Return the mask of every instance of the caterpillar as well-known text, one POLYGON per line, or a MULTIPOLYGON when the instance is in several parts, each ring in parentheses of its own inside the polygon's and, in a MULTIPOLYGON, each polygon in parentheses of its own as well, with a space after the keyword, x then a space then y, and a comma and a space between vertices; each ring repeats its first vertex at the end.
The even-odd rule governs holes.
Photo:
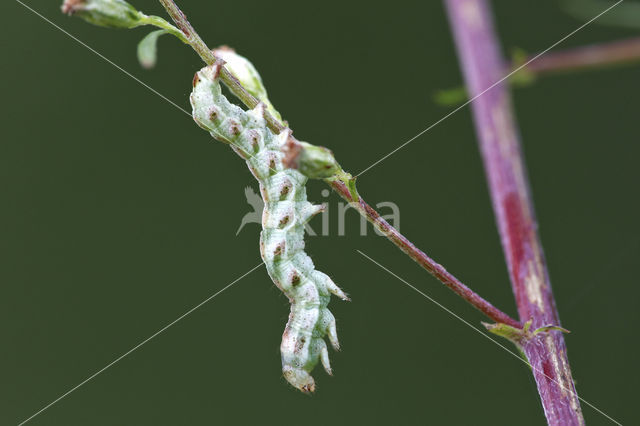
POLYGON ((307 177, 297 170, 283 167, 284 149, 291 132, 288 128, 276 135, 267 128, 263 115, 265 106, 262 102, 248 112, 231 103, 222 93, 218 78, 221 64, 216 63, 202 69, 195 75, 190 99, 194 119, 199 126, 209 132, 215 139, 228 144, 246 163, 259 184, 264 204, 260 242, 260 253, 269 274, 274 283, 287 297, 291 305, 289 318, 284 331, 280 347, 283 375, 290 384, 306 394, 315 391, 315 382, 310 373, 320 360, 328 375, 332 375, 328 351, 324 338, 327 337, 334 349, 339 350, 335 318, 327 307, 332 293, 343 300, 349 300, 346 294, 325 274, 315 269, 312 259, 304 252, 304 224, 323 210, 323 206, 315 205, 308 201, 305 186, 307 177))

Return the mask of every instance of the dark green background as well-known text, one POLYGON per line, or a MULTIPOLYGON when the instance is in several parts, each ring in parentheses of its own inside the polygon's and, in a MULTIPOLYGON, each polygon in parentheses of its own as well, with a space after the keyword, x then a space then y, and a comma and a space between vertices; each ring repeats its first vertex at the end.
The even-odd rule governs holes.
MULTIPOLYGON (((2 142, 0 146, 0 331, 0 424, 17 424, 260 262, 257 225, 249 225, 235 238, 240 219, 249 210, 242 188, 257 185, 244 165, 226 146, 214 141, 188 117, 12 0, 2 1, 2 142)), ((359 217, 351 211, 345 237, 338 237, 336 216, 331 216, 332 237, 308 237, 308 250, 319 269, 327 272, 354 298, 352 303, 332 302, 344 351, 331 354, 335 378, 317 369, 318 393, 310 398, 289 388, 280 373, 279 342, 289 309, 285 298, 259 269, 34 419, 32 425, 330 424, 542 424, 544 420, 533 380, 526 366, 355 252, 362 250, 476 326, 482 318, 380 236, 358 237, 359 217)), ((580 395, 623 423, 637 422, 638 346, 638 201, 639 67, 635 66, 543 78, 531 87, 515 90, 515 101, 543 241, 563 325, 573 332, 567 338, 570 359, 580 395)), ((273 101, 301 139, 332 148, 346 169, 357 173, 450 111, 431 102, 435 90, 458 85, 461 79, 443 7, 439 1, 407 2, 181 1, 195 27, 210 45, 228 44, 251 59, 263 76, 273 101)), ((494 304, 516 315, 469 112, 467 107, 365 174, 357 183, 369 202, 394 201, 400 206, 403 233, 494 304)), ((171 38, 161 39, 158 68, 147 72, 137 65, 134 46, 147 30, 120 31, 97 28, 62 15, 56 1, 28 1, 34 8, 186 109, 192 75, 202 65, 192 51, 171 38)), ((532 53, 544 49, 582 24, 564 14, 555 2, 494 1, 497 22, 505 51, 517 46, 532 53)), ((591 25, 562 44, 566 47, 631 36, 632 32, 591 25)), ((144 12, 162 14, 159 4, 151 0, 134 2, 144 12)), ((583 405, 588 424, 609 424, 605 418, 583 405)), ((322 183, 309 184, 309 198, 321 202, 322 183)), ((331 209, 341 199, 331 194, 331 209)))

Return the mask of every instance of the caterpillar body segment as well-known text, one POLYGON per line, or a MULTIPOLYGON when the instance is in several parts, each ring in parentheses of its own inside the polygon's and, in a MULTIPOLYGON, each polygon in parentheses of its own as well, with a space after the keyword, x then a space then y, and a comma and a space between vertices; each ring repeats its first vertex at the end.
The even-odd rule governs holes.
POLYGON ((297 170, 285 168, 282 163, 284 147, 291 133, 288 129, 276 135, 269 130, 263 117, 264 105, 260 104, 250 111, 245 111, 228 101, 222 93, 218 80, 219 64, 214 64, 199 71, 194 78, 193 90, 190 98, 195 121, 216 139, 229 144, 246 161, 249 168, 259 183, 264 205, 260 243, 261 256, 274 283, 287 296, 292 306, 280 347, 284 377, 294 386, 304 392, 314 392, 315 382, 310 373, 320 360, 328 374, 332 374, 327 346, 324 340, 325 335, 335 349, 339 349, 335 319, 327 307, 332 293, 344 300, 349 300, 346 294, 325 274, 316 270, 311 259, 304 251, 304 224, 323 210, 322 206, 314 205, 308 201, 305 186, 307 178, 297 170))

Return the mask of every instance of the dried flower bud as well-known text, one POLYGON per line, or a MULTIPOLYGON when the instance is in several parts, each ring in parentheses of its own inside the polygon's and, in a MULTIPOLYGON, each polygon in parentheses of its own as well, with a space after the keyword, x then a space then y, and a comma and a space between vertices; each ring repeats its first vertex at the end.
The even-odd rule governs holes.
POLYGON ((77 16, 92 24, 100 26, 116 28, 131 28, 145 24, 146 15, 138 11, 130 4, 122 0, 65 0, 61 8, 63 13, 77 16))

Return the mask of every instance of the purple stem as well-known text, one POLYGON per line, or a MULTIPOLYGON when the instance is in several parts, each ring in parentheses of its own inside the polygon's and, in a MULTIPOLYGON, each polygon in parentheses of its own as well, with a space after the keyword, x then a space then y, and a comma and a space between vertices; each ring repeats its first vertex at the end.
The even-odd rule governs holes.
MULTIPOLYGON (((547 325, 560 325, 540 241, 517 129, 506 84, 499 84, 472 101, 471 106, 497 223, 521 322, 533 320, 532 329, 547 325)), ((500 52, 488 2, 484 0, 445 0, 467 88, 471 100, 503 77, 506 64, 500 52)), ((557 331, 541 333, 522 342, 522 348, 531 366, 547 421, 551 425, 583 425, 584 421, 569 365, 563 335, 557 331)))

